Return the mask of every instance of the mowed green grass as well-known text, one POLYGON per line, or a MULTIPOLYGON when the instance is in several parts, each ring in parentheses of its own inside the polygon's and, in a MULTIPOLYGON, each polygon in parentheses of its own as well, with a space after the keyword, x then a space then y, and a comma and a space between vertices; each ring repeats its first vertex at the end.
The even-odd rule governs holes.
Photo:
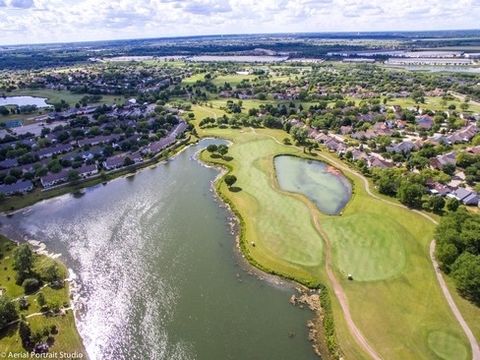
POLYGON ((406 256, 405 242, 409 240, 409 233, 407 229, 397 222, 386 217, 380 221, 374 214, 364 213, 356 213, 348 216, 333 217, 323 222, 323 226, 333 241, 333 253, 334 259, 343 277, 351 273, 356 281, 369 281, 385 279, 397 276, 403 271, 406 263, 406 256))
POLYGON ((232 74, 230 75, 223 75, 215 77, 212 81, 213 84, 217 86, 222 86, 226 83, 228 83, 233 86, 239 85, 242 81, 246 80, 253 81, 257 78, 257 76, 250 74, 245 75, 243 74, 232 74))
MULTIPOLYGON (((285 193, 276 186, 273 157, 279 154, 291 154, 305 156, 299 149, 278 144, 268 136, 273 136, 280 141, 287 135, 282 131, 256 129, 256 135, 251 130, 205 129, 200 134, 230 139, 233 143, 229 153, 235 158, 228 164, 238 178, 237 186, 242 188, 241 192, 229 192, 224 183, 219 189, 231 199, 245 220, 245 239, 250 256, 264 267, 301 281, 308 279, 326 282, 321 255, 317 259, 310 253, 321 254, 327 249, 318 243, 319 235, 311 220, 313 216, 317 217, 331 244, 335 270, 347 296, 354 321, 374 349, 385 359, 437 359, 441 358, 431 347, 442 353, 445 359, 467 359, 471 356, 468 342, 448 306, 438 285, 428 253, 429 244, 433 237, 434 225, 416 213, 375 199, 366 193, 362 180, 330 154, 322 151, 318 156, 318 160, 326 160, 344 171, 354 184, 354 195, 341 216, 328 216, 323 214, 306 198, 285 193), (352 273, 355 281, 347 281, 347 273, 352 273), (450 334, 443 337, 437 334, 450 334)), ((357 358, 358 348, 346 329, 338 303, 334 300, 334 314, 336 318, 340 347, 351 358, 357 358)))
MULTIPOLYGON (((62 289, 53 289, 47 286, 33 294, 26 296, 22 287, 15 283, 15 276, 16 272, 13 268, 13 254, 16 244, 4 237, 0 235, 0 250, 2 257, 0 260, 0 287, 6 290, 6 293, 12 300, 24 296, 27 298, 30 305, 27 310, 19 310, 19 314, 27 316, 36 313, 40 312, 40 307, 37 303, 37 298, 39 291, 44 294, 47 303, 56 303, 62 308, 66 303, 68 307, 70 302, 68 283, 62 289)), ((45 316, 35 316, 27 319, 33 332, 42 330, 52 325, 56 325, 59 332, 54 336, 55 342, 50 352, 60 351, 67 352, 84 352, 82 341, 76 329, 75 321, 73 313, 70 309, 64 316, 49 317, 45 316)), ((16 324, 0 331, 0 353, 7 352, 24 352, 18 333, 18 325, 16 324)), ((42 269, 56 262, 61 270, 62 276, 66 276, 67 269, 60 263, 48 257, 41 255, 35 255, 35 272, 42 272, 42 269)))
MULTIPOLYGON (((323 241, 321 237, 316 231, 311 221, 309 210, 302 201, 281 193, 274 188, 275 179, 272 175, 274 171, 272 161, 274 154, 285 150, 272 139, 265 137, 259 137, 246 129, 241 137, 235 137, 235 143, 231 148, 228 154, 234 158, 228 163, 222 160, 208 158, 204 160, 219 162, 235 168, 234 174, 239 178, 235 185, 241 188, 241 192, 232 192, 227 189, 225 184, 221 183, 221 191, 228 194, 229 198, 238 206, 246 224, 245 228, 246 248, 250 255, 262 266, 289 277, 293 277, 307 283, 318 283, 323 261, 323 241)), ((227 137, 224 130, 211 130, 211 134, 221 137, 227 137)), ((203 156, 209 156, 206 152, 203 156)))
MULTIPOLYGON (((382 202, 368 195, 360 178, 351 172, 345 171, 355 184, 355 195, 347 206, 342 216, 334 217, 320 216, 322 225, 332 242, 336 271, 349 300, 349 304, 355 321, 373 347, 386 359, 435 359, 439 357, 431 349, 432 340, 428 338, 431 333, 447 333, 452 336, 446 337, 444 347, 464 349, 455 356, 447 359, 466 359, 471 356, 469 344, 446 302, 438 285, 428 253, 429 244, 433 238, 434 225, 428 220, 409 210, 382 202), (346 273, 352 273, 354 281, 347 280, 346 273)), ((338 162, 331 154, 322 153, 332 162, 338 162)))
POLYGON ((456 336, 446 332, 435 331, 428 335, 428 344, 431 350, 441 359, 468 359, 468 353, 463 347, 459 345, 459 340, 456 336))
MULTIPOLYGON (((28 96, 48 98, 47 103, 51 104, 60 102, 62 100, 66 101, 70 106, 73 106, 83 98, 86 94, 74 94, 69 91, 65 90, 36 89, 23 89, 19 90, 16 90, 6 95, 11 96, 28 96)), ((98 104, 107 104, 122 103, 125 101, 124 97, 120 95, 116 96, 112 95, 102 95, 102 98, 98 104)))

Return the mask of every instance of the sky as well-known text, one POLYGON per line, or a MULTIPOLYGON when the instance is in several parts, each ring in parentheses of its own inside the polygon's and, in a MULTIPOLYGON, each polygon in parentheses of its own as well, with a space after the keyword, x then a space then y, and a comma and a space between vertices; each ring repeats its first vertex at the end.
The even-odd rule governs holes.
POLYGON ((0 0, 0 44, 21 44, 155 37, 220 34, 351 31, 428 30, 461 29, 480 29, 480 0, 0 0))

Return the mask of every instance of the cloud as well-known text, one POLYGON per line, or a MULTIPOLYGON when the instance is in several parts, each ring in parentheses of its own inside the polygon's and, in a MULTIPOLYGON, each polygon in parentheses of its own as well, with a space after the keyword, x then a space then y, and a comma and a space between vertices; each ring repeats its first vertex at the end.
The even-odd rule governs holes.
POLYGON ((186 12, 199 15, 209 15, 219 13, 226 13, 232 11, 232 9, 228 1, 194 1, 184 4, 183 8, 186 12))
POLYGON ((233 33, 348 31, 425 30, 462 28, 478 28, 478 20, 480 16, 480 0, 306 0, 100 0, 0 0, 0 31, 8 31, 8 37, 3 37, 2 41, 13 43, 46 42, 170 36, 233 33))
POLYGON ((33 0, 11 0, 10 5, 15 8, 27 9, 33 7, 34 5, 34 4, 33 0))

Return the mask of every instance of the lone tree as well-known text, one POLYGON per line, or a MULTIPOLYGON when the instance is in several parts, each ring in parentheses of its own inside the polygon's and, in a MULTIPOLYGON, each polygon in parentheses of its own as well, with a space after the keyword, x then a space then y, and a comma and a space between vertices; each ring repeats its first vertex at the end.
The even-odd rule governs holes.
POLYGON ((32 333, 30 327, 28 323, 25 319, 21 318, 23 319, 20 321, 18 330, 19 336, 22 342, 22 347, 23 345, 24 349, 30 350, 32 346, 32 341, 31 337, 32 333))
POLYGON ((24 279, 25 275, 32 273, 34 259, 33 254, 30 248, 27 244, 22 244, 15 249, 13 257, 13 265, 14 269, 18 272, 20 278, 24 279))
POLYGON ((236 176, 232 175, 229 175, 225 176, 225 182, 229 188, 233 186, 233 184, 235 184, 237 180, 236 176))
POLYGON ((221 156, 225 156, 228 152, 228 148, 227 146, 222 144, 223 145, 219 145, 217 150, 218 152, 221 156))
POLYGON ((213 153, 217 151, 218 149, 217 145, 213 144, 207 146, 207 151, 211 153, 213 153))
POLYGON ((2 329, 9 323, 17 319, 18 318, 18 314, 16 308, 14 304, 7 296, 3 295, 4 296, 0 296, 0 329, 2 329))
POLYGON ((397 197, 401 203, 409 207, 414 208, 419 208, 421 205, 422 197, 425 191, 423 186, 419 184, 412 184, 405 182, 400 185, 397 193, 397 197))

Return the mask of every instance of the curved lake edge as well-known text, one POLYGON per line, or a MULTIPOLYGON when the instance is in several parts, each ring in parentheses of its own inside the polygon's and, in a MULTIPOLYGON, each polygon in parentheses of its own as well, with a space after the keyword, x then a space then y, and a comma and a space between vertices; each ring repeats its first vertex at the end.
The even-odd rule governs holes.
MULTIPOLYGON (((330 303, 331 301, 329 288, 321 283, 313 285, 304 283, 302 280, 288 274, 282 273, 264 266, 256 261, 250 254, 246 246, 247 242, 244 229, 246 225, 243 217, 236 206, 223 192, 220 187, 224 177, 234 171, 234 167, 229 164, 215 162, 215 159, 208 159, 201 156, 207 153, 206 149, 198 150, 198 160, 204 166, 219 169, 219 174, 212 182, 215 198, 220 201, 220 206, 225 207, 232 216, 235 226, 236 252, 241 260, 239 263, 244 266, 244 270, 271 285, 284 287, 296 290, 300 296, 304 296, 311 299, 304 303, 299 301, 295 303, 295 295, 293 295, 290 302, 294 305, 307 306, 315 314, 311 321, 306 324, 309 330, 309 339, 311 342, 314 353, 319 357, 329 359, 333 353, 342 352, 336 343, 333 349, 328 347, 325 333, 328 333, 334 337, 335 325, 328 326, 324 319, 329 318, 333 322, 333 314, 330 303), (318 306, 318 310, 313 309, 308 302, 312 299, 311 295, 319 294, 319 298, 314 306, 318 306)), ((311 204, 316 207, 311 200, 302 194, 287 192, 277 187, 276 176, 275 177, 274 189, 288 196, 298 198, 307 205, 311 204)), ((309 158, 291 154, 287 155, 304 159, 315 160, 309 158)), ((225 140, 224 138, 211 136, 203 139, 209 138, 225 140)), ((282 155, 277 153, 274 158, 282 155)))
MULTIPOLYGON (((83 183, 77 184, 78 188, 70 189, 67 184, 64 192, 48 197, 36 200, 32 203, 14 210, 15 211, 1 211, 0 215, 8 217, 14 216, 16 213, 27 212, 33 207, 38 204, 50 201, 65 196, 73 195, 86 189, 94 188, 103 183, 106 185, 111 182, 133 176, 137 173, 159 165, 164 164, 174 159, 191 146, 197 145, 201 140, 208 140, 208 138, 198 138, 192 141, 190 136, 168 149, 167 149, 156 158, 152 158, 150 162, 145 163, 132 169, 126 169, 126 173, 120 171, 113 177, 106 182, 101 179, 94 179, 93 185, 87 181, 83 183), (173 154, 169 153, 173 150, 173 154)), ((74 330, 77 336, 81 339, 82 351, 86 358, 90 358, 85 346, 85 341, 78 329, 79 319, 81 312, 78 306, 80 299, 78 292, 79 284, 76 282, 77 276, 74 271, 65 264, 59 257, 65 255, 52 253, 45 249, 39 251, 43 244, 42 242, 38 242, 38 246, 33 244, 27 239, 22 241, 13 239, 2 232, 0 226, 0 233, 6 238, 16 244, 27 243, 36 252, 60 263, 68 272, 68 279, 65 280, 68 284, 68 293, 74 318, 74 330)))
POLYGON ((316 158, 312 155, 304 154, 306 156, 301 156, 296 154, 286 153, 280 153, 273 156, 273 166, 275 173, 275 179, 274 188, 279 191, 289 196, 294 196, 292 197, 299 198, 305 202, 312 203, 318 210, 322 215, 329 217, 333 217, 342 216, 345 211, 347 210, 355 196, 355 185, 353 179, 347 175, 340 169, 326 160, 316 158), (338 213, 331 214, 327 213, 321 210, 317 205, 313 199, 311 199, 305 194, 299 192, 291 191, 286 190, 281 187, 279 182, 277 168, 275 160, 281 157, 290 157, 306 161, 316 162, 324 164, 331 168, 335 169, 336 174, 334 175, 339 175, 349 182, 351 192, 348 200, 338 213))
MULTIPOLYGON (((275 288, 286 289, 294 291, 289 303, 302 309, 309 309, 310 303, 301 301, 300 297, 308 297, 317 293, 317 289, 306 286, 295 279, 260 267, 254 260, 250 261, 242 249, 242 218, 230 201, 225 198, 218 188, 222 178, 230 172, 226 167, 213 163, 209 164, 200 159, 200 155, 207 148, 200 148, 191 159, 196 161, 202 166, 218 170, 218 174, 211 182, 211 192, 214 200, 220 208, 226 210, 227 215, 226 219, 235 238, 233 246, 235 258, 240 268, 247 274, 275 288)), ((231 140, 220 137, 209 136, 197 138, 189 138, 168 151, 153 162, 115 176, 103 184, 106 185, 117 180, 128 178, 146 170, 155 168, 160 164, 166 164, 191 147, 198 146, 203 140, 220 140, 232 144, 231 140)), ((68 267, 59 257, 65 254, 48 252, 48 248, 44 250, 45 255, 58 261, 68 270, 69 296, 74 317, 74 330, 80 339, 86 358, 91 358, 85 347, 85 341, 78 329, 81 319, 82 309, 78 306, 81 302, 79 291, 81 284, 77 282, 78 277, 74 270, 68 267)), ((27 212, 36 205, 47 202, 67 196, 73 196, 77 192, 102 186, 100 181, 94 184, 84 184, 78 189, 69 189, 63 193, 39 200, 34 203, 7 213, 3 212, 0 214, 10 217, 21 212, 27 212)), ((319 342, 316 328, 322 328, 321 320, 318 312, 310 308, 315 315, 312 319, 305 324, 310 335, 309 339, 313 348, 312 353, 321 356, 325 347, 319 342), (313 332, 315 338, 311 337, 313 332)), ((19 243, 27 243, 35 249, 36 245, 30 243, 30 239, 25 237, 24 240, 12 240, 9 236, 9 240, 19 243)), ((41 247, 45 244, 38 242, 41 247)), ((322 284, 319 288, 323 288, 322 284)))

